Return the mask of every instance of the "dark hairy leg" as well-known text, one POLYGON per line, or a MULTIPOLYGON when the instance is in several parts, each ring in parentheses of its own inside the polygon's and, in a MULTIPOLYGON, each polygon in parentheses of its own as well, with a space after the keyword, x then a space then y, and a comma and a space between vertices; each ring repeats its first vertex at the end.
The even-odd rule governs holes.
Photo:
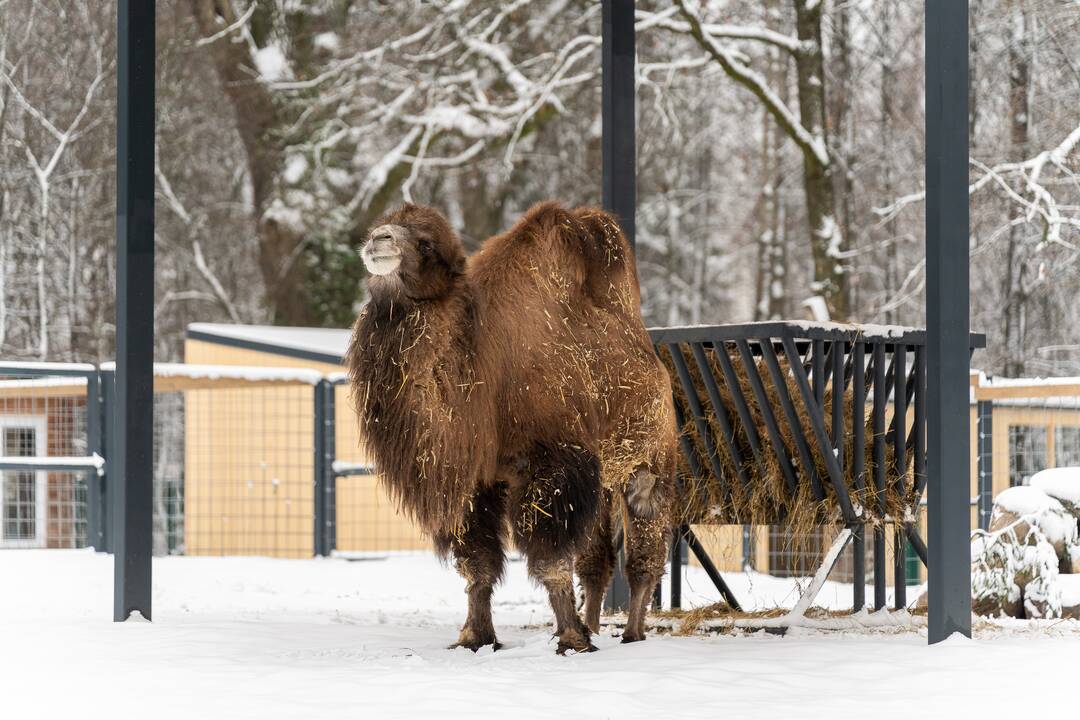
POLYGON ((474 651, 486 645, 493 645, 496 650, 500 648, 494 629, 491 608, 491 600, 494 588, 501 578, 504 565, 503 535, 505 523, 505 486, 497 485, 477 493, 464 532, 458 537, 448 535, 435 537, 436 548, 442 555, 451 554, 456 569, 465 580, 468 599, 468 615, 457 642, 451 648, 466 647, 474 651))
POLYGON ((599 475, 599 462, 594 454, 575 444, 555 442, 536 445, 520 464, 520 483, 511 492, 510 507, 514 517, 513 527, 515 543, 526 556, 530 575, 547 589, 556 620, 559 655, 571 649, 579 652, 596 650, 589 640, 589 630, 577 614, 573 588, 573 560, 586 546, 597 523, 603 501, 599 475))
POLYGON ((585 547, 575 560, 575 571, 579 579, 583 590, 585 623, 592 633, 598 633, 604 595, 613 573, 616 557, 612 531, 612 499, 610 491, 604 491, 602 503, 594 529, 585 547))
POLYGON ((577 613, 575 606, 573 587, 573 575, 569 559, 546 559, 537 561, 529 557, 528 566, 530 575, 543 584, 548 592, 550 602, 555 615, 556 625, 556 635, 558 639, 557 654, 563 655, 569 650, 580 652, 596 651, 596 647, 590 642, 590 632, 577 613))
POLYGON ((625 495, 624 515, 625 520, 626 573, 630 589, 630 601, 627 624, 623 634, 623 643, 645 640, 645 617, 654 588, 663 575, 671 533, 671 518, 669 504, 653 496, 656 477, 642 467, 632 477, 625 495), (641 492, 646 485, 650 492, 641 492))

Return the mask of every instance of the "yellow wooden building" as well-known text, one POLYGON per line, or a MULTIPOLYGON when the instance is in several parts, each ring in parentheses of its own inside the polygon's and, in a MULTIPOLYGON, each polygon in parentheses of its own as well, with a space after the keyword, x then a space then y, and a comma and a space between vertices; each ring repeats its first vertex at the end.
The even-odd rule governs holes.
MULTIPOLYGON (((224 383, 204 389, 185 390, 184 480, 184 551, 194 555, 256 554, 283 557, 309 557, 313 554, 314 388, 309 382, 253 383, 231 387, 224 383)), ((185 363, 206 366, 238 366, 254 368, 303 368, 329 376, 343 371, 341 363, 349 336, 348 330, 207 324, 190 324, 185 341, 185 363)), ((374 476, 346 476, 337 479, 337 549, 342 552, 385 553, 426 549, 430 545, 385 496, 374 476)), ((346 385, 335 388, 335 443, 338 461, 356 463, 366 462, 346 385)))

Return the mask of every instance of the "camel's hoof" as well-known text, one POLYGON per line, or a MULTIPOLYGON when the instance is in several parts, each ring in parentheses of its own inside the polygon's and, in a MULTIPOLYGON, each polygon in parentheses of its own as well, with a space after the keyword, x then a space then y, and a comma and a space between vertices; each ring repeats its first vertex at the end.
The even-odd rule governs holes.
POLYGON ((644 635, 638 636, 624 633, 621 640, 621 644, 626 644, 630 643, 639 642, 646 640, 646 636, 644 635))
POLYGON ((588 639, 584 639, 584 642, 580 641, 574 642, 567 642, 560 640, 557 647, 556 654, 563 656, 569 651, 573 651, 576 653, 589 653, 597 651, 598 648, 594 645, 588 639))
POLYGON ((464 647, 475 653, 484 646, 492 646, 493 652, 502 649, 503 645, 496 640, 485 642, 457 642, 447 647, 451 650, 464 647))

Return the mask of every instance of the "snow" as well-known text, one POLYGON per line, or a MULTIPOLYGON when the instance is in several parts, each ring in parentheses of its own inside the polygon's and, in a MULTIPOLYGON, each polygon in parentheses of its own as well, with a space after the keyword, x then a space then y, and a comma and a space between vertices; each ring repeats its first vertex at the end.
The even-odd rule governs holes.
POLYGON ((980 373, 980 387, 1022 387, 1037 386, 1041 387, 1070 386, 1080 385, 1080 377, 1052 377, 1048 378, 1038 377, 1013 378, 999 377, 988 378, 980 373))
POLYGON ((85 387, 87 383, 86 377, 82 376, 46 376, 29 379, 0 380, 0 389, 31 388, 58 387, 85 387))
POLYGON ((1015 486, 1001 492, 995 497, 992 520, 997 517, 1000 511, 1008 511, 1018 516, 1024 521, 1038 528, 1050 543, 1070 547, 1077 544, 1077 521, 1057 499, 1053 498, 1037 487, 1027 486, 1015 486))
MULTIPOLYGON (((172 377, 213 380, 224 379, 233 379, 253 382, 268 381, 278 381, 316 384, 324 379, 323 373, 313 369, 255 366, 225 365, 207 365, 180 363, 154 363, 154 375, 161 378, 172 377)), ((110 362, 101 364, 102 370, 115 370, 115 363, 110 362)))
POLYGON ((370 474, 374 472, 373 466, 369 463, 359 463, 336 460, 331 464, 332 470, 335 474, 370 474))
POLYGON ((335 53, 339 50, 341 42, 340 38, 337 33, 331 32, 325 32, 315 35, 313 42, 315 48, 326 52, 335 53))
POLYGON ((255 52, 254 60, 258 73, 267 83, 289 78, 289 72, 288 61, 281 49, 275 45, 268 45, 255 52))
MULTIPOLYGON (((797 629, 780 638, 760 632, 687 637, 652 634, 647 642, 624 646, 607 632, 596 639, 598 653, 557 658, 543 594, 526 580, 522 562, 510 562, 505 583, 496 591, 494 612, 503 651, 447 650, 464 615, 463 581, 428 555, 371 561, 164 557, 154 559, 154 622, 110 622, 113 558, 88 551, 17 550, 0 552, 0 613, 2 709, 3 717, 153 718, 227 717, 232 719, 321 718, 475 717, 479 707, 487 717, 541 718, 736 717, 940 716, 997 717, 1053 705, 1052 690, 1070 687, 1080 623, 1072 620, 979 622, 975 641, 957 637, 927 648, 924 629, 896 626, 845 632, 797 629)), ((686 576, 690 596, 708 581, 694 569, 686 576)), ((728 578, 749 602, 747 575, 729 574, 728 578)), ((792 581, 756 578, 775 589, 792 581)))
POLYGON ((1067 608, 1080 606, 1080 574, 1059 574, 1058 579, 1058 584, 1060 591, 1062 606, 1067 608))
POLYGON ((814 331, 845 333, 858 333, 861 338, 870 339, 893 339, 900 338, 908 334, 923 332, 915 327, 874 324, 854 324, 825 321, 771 321, 767 320, 733 324, 709 325, 693 325, 647 328, 651 331, 670 331, 715 330, 717 336, 723 336, 725 331, 746 331, 747 335, 755 327, 767 328, 779 325, 799 333, 814 331))
POLYGON ((95 368, 92 364, 80 363, 38 362, 15 362, 3 361, 1 365, 4 372, 8 374, 12 374, 20 370, 36 371, 37 372, 46 371, 81 372, 94 372, 95 368))
POLYGON ((99 454, 95 453, 89 456, 0 456, 0 465, 19 466, 29 469, 40 468, 69 468, 73 470, 82 469, 95 469, 98 475, 104 475, 105 461, 99 454))
POLYGON ((1030 486, 1017 486, 1006 489, 994 497, 994 505, 1020 516, 1041 514, 1051 510, 1063 511, 1061 504, 1041 490, 1030 486))
POLYGON ((282 227, 290 229, 296 232, 300 232, 304 231, 303 215, 300 209, 287 206, 280 198, 276 198, 263 213, 262 217, 264 221, 276 223, 282 227))
POLYGON ((288 158, 283 174, 283 178, 287 184, 292 185, 297 184, 304 176, 308 172, 309 164, 307 158, 300 154, 294 154, 288 158))
POLYGON ((1080 467, 1048 468, 1038 472, 1030 478, 1029 483, 1030 487, 1037 488, 1049 496, 1063 502, 1076 506, 1080 506, 1080 467))

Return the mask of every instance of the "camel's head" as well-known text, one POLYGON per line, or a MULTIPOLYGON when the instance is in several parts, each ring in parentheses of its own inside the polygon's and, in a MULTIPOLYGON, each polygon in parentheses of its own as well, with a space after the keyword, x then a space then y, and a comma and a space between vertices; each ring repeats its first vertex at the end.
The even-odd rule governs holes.
POLYGON ((369 287, 374 295, 382 294, 401 295, 413 300, 427 300, 441 297, 451 290, 456 279, 464 272, 465 254, 460 241, 443 215, 430 207, 406 204, 385 215, 377 221, 361 251, 363 261, 370 274, 369 287))

